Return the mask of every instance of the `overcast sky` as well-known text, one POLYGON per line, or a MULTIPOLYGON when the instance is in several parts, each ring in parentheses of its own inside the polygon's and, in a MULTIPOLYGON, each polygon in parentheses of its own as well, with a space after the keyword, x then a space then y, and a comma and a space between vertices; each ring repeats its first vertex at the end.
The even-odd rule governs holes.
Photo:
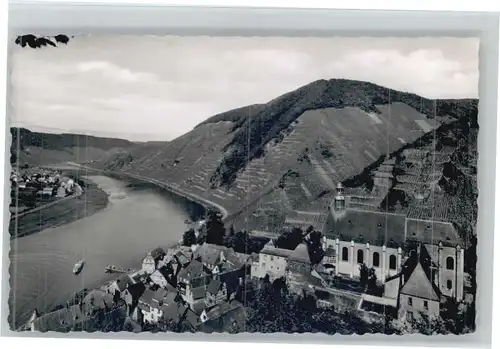
POLYGON ((83 36, 74 38, 66 45, 36 49, 14 47, 12 61, 12 124, 37 130, 83 132, 105 136, 114 136, 136 140, 170 140, 187 132, 200 122, 215 114, 249 104, 264 103, 282 94, 318 79, 345 78, 369 81, 385 86, 433 98, 478 97, 478 39, 428 38, 415 39, 387 38, 238 38, 132 36, 83 36))

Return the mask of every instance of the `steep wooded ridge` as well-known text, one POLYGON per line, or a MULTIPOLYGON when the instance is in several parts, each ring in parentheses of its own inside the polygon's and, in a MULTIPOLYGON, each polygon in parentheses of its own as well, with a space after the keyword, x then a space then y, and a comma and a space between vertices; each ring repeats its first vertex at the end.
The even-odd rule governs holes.
MULTIPOLYGON (((413 144, 424 137, 431 137, 435 131, 444 126, 455 128, 460 123, 470 128, 477 125, 477 100, 431 100, 412 94, 392 90, 367 82, 334 79, 317 81, 274 99, 266 104, 248 106, 217 115, 200 124, 191 131, 164 145, 132 147, 121 152, 110 159, 94 164, 115 171, 123 171, 163 181, 225 207, 235 224, 257 229, 271 229, 288 221, 322 224, 322 212, 326 212, 337 182, 363 177, 382 163, 387 156, 413 144)), ((387 193, 379 192, 366 194, 367 189, 362 186, 351 185, 354 192, 374 197, 378 207, 387 193)))
POLYGON ((106 138, 76 134, 57 134, 33 132, 24 128, 18 128, 12 127, 10 131, 12 138, 11 149, 11 164, 26 165, 45 165, 67 161, 86 162, 94 160, 109 158, 115 152, 121 149, 126 149, 134 146, 134 143, 124 139, 106 138))
MULTIPOLYGON (((476 103, 471 100, 462 100, 458 101, 442 100, 436 101, 423 98, 413 94, 400 92, 367 82, 338 79, 332 80, 319 80, 280 97, 257 109, 255 117, 247 118, 243 115, 238 118, 231 113, 225 113, 232 117, 225 120, 236 122, 232 129, 235 133, 230 143, 224 147, 225 154, 212 179, 216 184, 229 184, 235 180, 237 172, 245 166, 247 161, 261 156, 266 145, 283 131, 305 111, 323 108, 335 108, 356 107, 368 113, 379 113, 376 106, 390 103, 401 102, 415 109, 430 118, 447 115, 459 118, 468 108, 476 103)), ((241 109, 237 110, 245 112, 241 109)))

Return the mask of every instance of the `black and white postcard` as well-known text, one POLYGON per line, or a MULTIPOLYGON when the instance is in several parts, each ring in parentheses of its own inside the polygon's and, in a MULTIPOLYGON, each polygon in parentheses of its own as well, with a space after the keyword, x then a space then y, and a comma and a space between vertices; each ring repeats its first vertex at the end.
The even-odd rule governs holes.
POLYGON ((426 334, 464 334, 476 331, 476 281, 477 201, 479 38, 409 37, 256 37, 77 35, 39 36, 35 34, 13 38, 10 78, 11 188, 10 218, 9 323, 12 331, 157 332, 227 333, 426 334))

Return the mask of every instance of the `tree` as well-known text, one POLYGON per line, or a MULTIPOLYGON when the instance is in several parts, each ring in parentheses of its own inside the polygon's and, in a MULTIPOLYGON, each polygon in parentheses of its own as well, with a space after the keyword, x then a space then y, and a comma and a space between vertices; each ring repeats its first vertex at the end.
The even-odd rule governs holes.
POLYGON ((280 235, 276 241, 276 247, 284 249, 293 250, 303 241, 303 233, 301 229, 299 228, 294 228, 290 231, 286 231, 280 235))
POLYGON ((231 247, 232 242, 235 237, 235 231, 234 226, 232 223, 229 229, 229 233, 225 236, 224 242, 224 245, 228 247, 231 247))
POLYGON ((360 267, 360 285, 365 288, 365 292, 367 291, 371 292, 375 292, 377 288, 377 280, 376 276, 375 271, 373 268, 369 268, 363 263, 360 267))
POLYGON ((308 247, 309 256, 312 264, 314 265, 320 263, 324 256, 324 253, 322 245, 322 236, 321 232, 315 231, 313 231, 309 233, 309 238, 307 243, 308 247))
POLYGON ((222 217, 220 213, 214 210, 210 210, 207 215, 206 230, 206 242, 211 244, 222 245, 224 244, 225 230, 224 225, 222 221, 222 217))
POLYGON ((195 232, 193 228, 190 229, 183 233, 183 245, 186 246, 191 246, 195 244, 196 244, 196 236, 195 232))

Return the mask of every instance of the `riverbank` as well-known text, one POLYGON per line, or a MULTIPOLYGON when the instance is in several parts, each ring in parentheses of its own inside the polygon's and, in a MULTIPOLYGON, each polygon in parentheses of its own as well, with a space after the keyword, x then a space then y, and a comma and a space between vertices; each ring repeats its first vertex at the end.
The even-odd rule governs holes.
POLYGON ((190 201, 194 202, 206 208, 214 208, 222 214, 222 220, 224 221, 228 218, 229 214, 226 208, 212 201, 195 194, 189 192, 174 185, 151 178, 138 175, 127 172, 105 171, 74 163, 68 163, 74 166, 88 171, 101 173, 105 175, 119 179, 135 179, 135 180, 147 183, 152 184, 171 193, 190 201))
POLYGON ((83 193, 79 195, 73 195, 37 209, 33 211, 21 215, 15 216, 10 220, 9 231, 12 239, 30 235, 41 231, 45 229, 52 228, 66 224, 91 215, 107 207, 109 201, 108 194, 93 182, 85 178, 84 183, 83 193))

